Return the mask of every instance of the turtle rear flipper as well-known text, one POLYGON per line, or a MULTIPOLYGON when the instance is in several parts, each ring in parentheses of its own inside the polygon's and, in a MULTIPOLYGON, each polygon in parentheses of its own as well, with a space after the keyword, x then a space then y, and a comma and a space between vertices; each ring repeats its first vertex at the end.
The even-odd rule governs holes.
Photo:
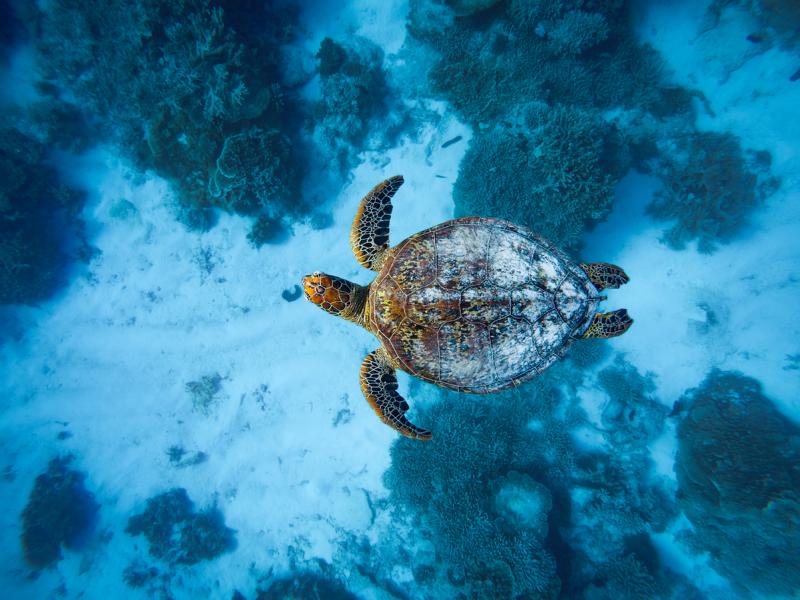
POLYGON ((598 290, 602 290, 606 288, 618 288, 628 282, 629 278, 625 272, 619 267, 609 263, 599 262, 597 263, 581 263, 580 266, 584 271, 598 290))
POLYGON ((584 338, 607 338, 619 336, 626 332, 633 323, 633 319, 628 314, 626 309, 620 309, 609 313, 597 313, 592 323, 588 329, 583 335, 584 338))
POLYGON ((378 272, 383 263, 383 258, 389 246, 389 226, 392 209, 391 199, 404 181, 402 176, 398 175, 385 180, 373 188, 362 200, 353 223, 350 236, 351 246, 356 258, 362 266, 378 272))
POLYGON ((431 432, 416 426, 406 419, 405 412, 409 409, 409 405, 397 392, 397 380, 394 368, 390 364, 383 347, 367 355, 361 367, 360 380, 362 391, 367 400, 383 422, 407 437, 424 440, 430 440, 432 436, 431 432))

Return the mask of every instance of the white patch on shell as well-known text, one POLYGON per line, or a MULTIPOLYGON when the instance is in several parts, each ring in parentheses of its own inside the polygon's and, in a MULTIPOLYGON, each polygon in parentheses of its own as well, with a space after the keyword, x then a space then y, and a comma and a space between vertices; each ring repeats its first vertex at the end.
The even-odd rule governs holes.
POLYGON ((565 339, 570 333, 569 327, 562 319, 554 309, 533 325, 534 335, 534 343, 542 358, 547 358, 562 346, 565 339))
POLYGON ((576 326, 582 319, 585 313, 587 301, 587 293, 580 287, 579 287, 572 277, 568 277, 563 283, 556 295, 556 304, 563 318, 569 322, 572 327, 576 326))
POLYGON ((510 315, 511 309, 511 296, 508 291, 492 287, 481 286, 467 289, 461 293, 461 312, 464 318, 487 324, 510 315))
POLYGON ((488 281, 500 287, 508 289, 521 285, 530 281, 532 277, 532 269, 531 265, 535 248, 531 241, 517 233, 507 230, 494 231, 489 249, 488 276, 488 281))
POLYGON ((524 318, 533 323, 537 321, 546 313, 554 308, 553 296, 534 285, 528 285, 515 289, 512 293, 512 303, 513 311, 511 315, 524 318))
POLYGON ((462 290, 469 287, 480 285, 486 277, 487 255, 491 233, 491 229, 481 226, 473 226, 463 224, 450 228, 444 229, 436 234, 436 251, 438 270, 438 281, 444 288, 462 290))
POLYGON ((558 258, 548 252, 537 252, 531 266, 534 280, 540 287, 554 293, 566 275, 566 272, 558 258))
POLYGON ((445 382, 471 390, 476 391, 492 388, 495 382, 494 367, 491 357, 491 343, 488 329, 477 324, 464 321, 460 321, 443 325, 439 330, 438 335, 441 371, 440 377, 445 382))
POLYGON ((536 367, 540 359, 539 355, 532 343, 534 332, 530 323, 525 320, 519 319, 506 318, 491 325, 489 329, 491 337, 495 370, 500 383, 521 377, 536 367))

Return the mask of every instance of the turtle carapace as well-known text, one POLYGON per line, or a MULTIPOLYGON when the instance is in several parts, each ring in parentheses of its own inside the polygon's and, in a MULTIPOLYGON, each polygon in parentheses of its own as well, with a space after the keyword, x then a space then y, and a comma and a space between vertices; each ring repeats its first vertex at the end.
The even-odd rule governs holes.
POLYGON ((576 263, 551 243, 527 229, 502 220, 479 217, 467 217, 448 221, 413 235, 395 246, 389 247, 389 225, 393 196, 404 180, 397 175, 377 185, 360 203, 351 231, 351 247, 360 264, 378 273, 372 284, 362 286, 337 277, 317 272, 302 279, 305 297, 328 312, 362 325, 379 339, 382 346, 368 355, 361 366, 361 387, 365 397, 381 419, 402 434, 417 439, 431 439, 431 432, 414 425, 404 416, 410 405, 397 393, 396 368, 442 387, 458 391, 485 394, 515 386, 534 377, 560 358, 576 338, 610 338, 624 333, 633 322, 624 308, 608 313, 597 312, 603 288, 616 288, 629 281, 622 268, 606 263, 576 263))

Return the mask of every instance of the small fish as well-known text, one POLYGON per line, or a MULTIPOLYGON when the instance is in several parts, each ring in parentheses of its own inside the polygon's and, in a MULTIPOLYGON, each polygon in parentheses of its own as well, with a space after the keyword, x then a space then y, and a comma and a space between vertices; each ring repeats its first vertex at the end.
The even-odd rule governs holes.
POLYGON ((441 148, 446 148, 462 140, 462 136, 458 135, 444 142, 441 146, 441 148))
POLYGON ((745 38, 749 41, 753 43, 761 43, 764 39, 761 35, 757 34, 750 34, 745 38))

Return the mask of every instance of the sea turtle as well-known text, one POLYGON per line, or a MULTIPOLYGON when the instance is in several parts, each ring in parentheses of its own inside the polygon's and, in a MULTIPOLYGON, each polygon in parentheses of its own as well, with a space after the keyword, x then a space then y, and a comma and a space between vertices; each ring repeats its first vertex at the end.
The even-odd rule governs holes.
POLYGON ((349 237, 356 259, 365 267, 379 273, 371 284, 364 286, 318 271, 303 278, 304 297, 324 310, 361 325, 380 339, 381 347, 364 358, 360 373, 361 388, 369 404, 383 421, 407 437, 429 440, 432 432, 414 425, 404 416, 410 405, 397 393, 396 368, 448 389, 479 394, 495 392, 517 385, 537 375, 563 355, 575 338, 609 338, 623 334, 633 322, 624 308, 608 313, 596 313, 603 288, 617 288, 629 279, 620 267, 606 263, 577 264, 558 248, 530 230, 499 219, 471 217, 450 220, 409 237, 394 247, 388 246, 392 197, 405 180, 397 175, 378 184, 361 200, 349 237))

